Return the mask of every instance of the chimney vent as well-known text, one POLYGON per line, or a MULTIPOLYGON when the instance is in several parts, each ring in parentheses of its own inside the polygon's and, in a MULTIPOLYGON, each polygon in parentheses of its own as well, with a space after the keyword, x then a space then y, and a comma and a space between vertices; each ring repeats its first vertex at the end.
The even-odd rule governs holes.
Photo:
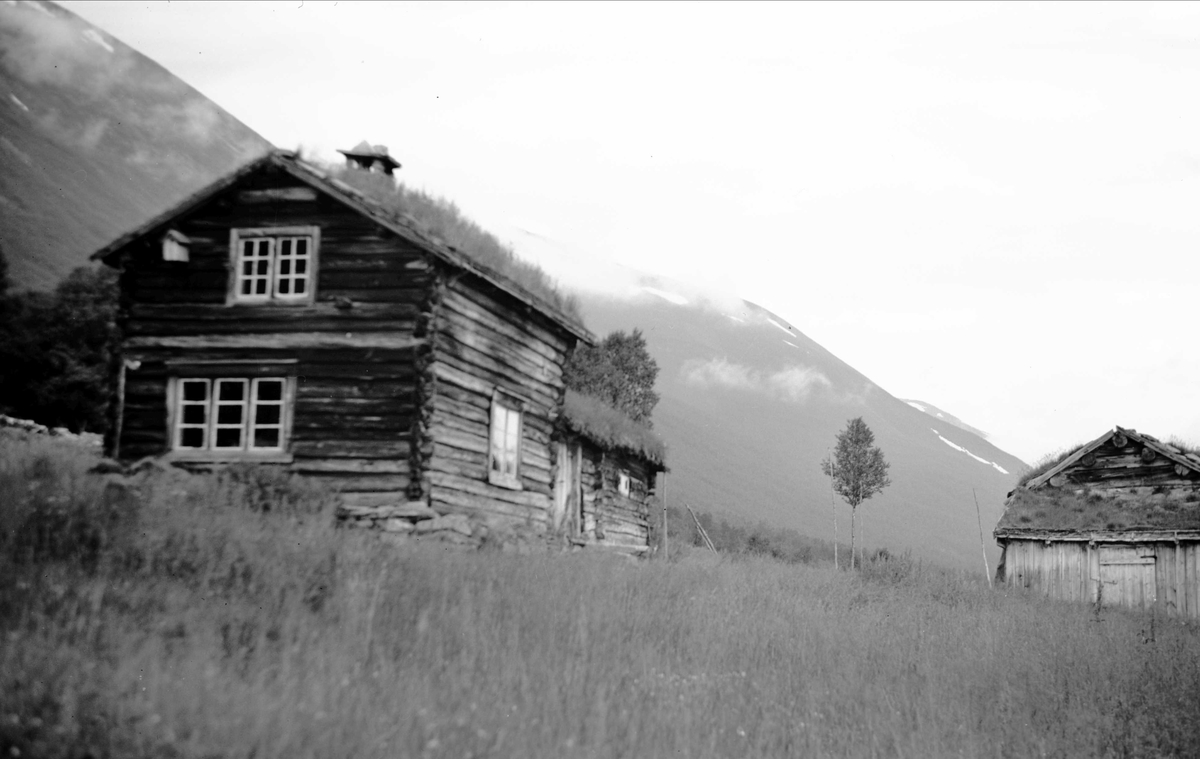
POLYGON ((350 150, 337 150, 347 158, 347 166, 360 168, 364 170, 382 173, 388 176, 392 176, 395 169, 401 168, 401 164, 389 155, 387 145, 371 145, 365 140, 350 150))

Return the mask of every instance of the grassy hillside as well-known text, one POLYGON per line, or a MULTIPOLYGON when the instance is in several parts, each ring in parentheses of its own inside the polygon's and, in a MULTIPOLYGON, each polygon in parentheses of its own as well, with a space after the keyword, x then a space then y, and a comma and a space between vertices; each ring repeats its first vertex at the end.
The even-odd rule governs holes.
POLYGON ((332 529, 327 494, 300 483, 247 468, 215 477, 152 471, 126 481, 86 474, 95 454, 62 442, 0 431, 0 751, 9 756, 92 757, 657 756, 1195 756, 1200 750, 1193 707, 1200 690, 1200 633, 1191 625, 1049 602, 1016 593, 993 592, 962 575, 892 560, 860 574, 753 559, 717 560, 686 550, 677 562, 633 562, 592 552, 536 556, 448 551, 437 545, 392 547, 373 535, 332 529))

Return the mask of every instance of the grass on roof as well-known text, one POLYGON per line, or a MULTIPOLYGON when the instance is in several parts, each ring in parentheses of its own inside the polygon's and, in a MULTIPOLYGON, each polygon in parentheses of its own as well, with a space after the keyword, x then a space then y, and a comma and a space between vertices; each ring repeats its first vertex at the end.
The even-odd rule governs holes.
POLYGON ((665 465, 666 446, 658 435, 649 428, 632 420, 628 416, 613 408, 599 399, 568 389, 566 393, 562 418, 570 430, 596 443, 613 448, 622 449, 639 455, 659 465, 665 465))
POLYGON ((1096 492, 1043 488, 1035 490, 1019 488, 1008 501, 1005 513, 997 526, 1001 529, 1023 529, 1057 531, 1195 530, 1200 529, 1200 494, 1192 490, 1166 490, 1157 494, 1137 497, 1104 495, 1096 492))
POLYGON ((1047 454, 1031 465, 1020 476, 1018 480, 1018 487, 1022 487, 1030 481, 1044 474, 1053 468, 1083 447, 1087 443, 1080 443, 1069 448, 1047 454))
POLYGON ((331 177, 344 182, 386 208, 407 216, 425 231, 479 263, 503 275, 577 321, 582 322, 578 299, 572 294, 564 293, 556 281, 537 265, 520 259, 511 248, 463 214, 453 202, 395 182, 385 175, 351 167, 317 163, 319 167, 331 177))

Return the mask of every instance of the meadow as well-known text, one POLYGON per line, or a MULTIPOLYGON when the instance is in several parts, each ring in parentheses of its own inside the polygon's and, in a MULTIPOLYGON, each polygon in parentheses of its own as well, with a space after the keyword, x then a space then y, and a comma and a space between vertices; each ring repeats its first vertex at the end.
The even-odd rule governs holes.
POLYGON ((867 757, 1200 756, 1200 630, 1191 623, 1048 601, 901 557, 875 561, 856 572, 747 554, 716 556, 683 547, 669 560, 634 561, 592 551, 520 555, 494 550, 465 551, 436 544, 390 545, 377 535, 333 528, 332 497, 313 484, 250 468, 200 476, 154 468, 126 477, 89 474, 97 453, 57 439, 0 430, 0 755, 16 757, 729 757, 832 756, 867 757))

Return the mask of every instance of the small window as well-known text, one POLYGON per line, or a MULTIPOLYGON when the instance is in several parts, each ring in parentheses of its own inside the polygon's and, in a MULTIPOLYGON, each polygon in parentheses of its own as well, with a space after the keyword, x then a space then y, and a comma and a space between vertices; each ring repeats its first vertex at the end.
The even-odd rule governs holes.
POLYGON ((497 392, 493 397, 491 408, 488 477, 490 483, 517 489, 521 488, 519 471, 522 430, 523 405, 519 400, 497 392))
POLYGON ((174 229, 171 229, 166 232, 162 240, 162 248, 163 260, 167 261, 184 262, 189 262, 189 250, 190 240, 186 236, 174 229))
POLYGON ((631 490, 631 477, 625 472, 621 470, 618 474, 618 478, 617 489, 619 494, 626 497, 630 496, 631 490))
POLYGON ((308 303, 313 301, 315 281, 318 230, 314 226, 297 228, 249 229, 234 230, 231 234, 231 256, 232 270, 229 303, 267 303, 271 302, 308 303))
POLYGON ((285 442, 285 410, 288 395, 286 378, 181 378, 175 382, 176 405, 174 417, 174 450, 182 451, 278 453, 283 451, 285 442))

